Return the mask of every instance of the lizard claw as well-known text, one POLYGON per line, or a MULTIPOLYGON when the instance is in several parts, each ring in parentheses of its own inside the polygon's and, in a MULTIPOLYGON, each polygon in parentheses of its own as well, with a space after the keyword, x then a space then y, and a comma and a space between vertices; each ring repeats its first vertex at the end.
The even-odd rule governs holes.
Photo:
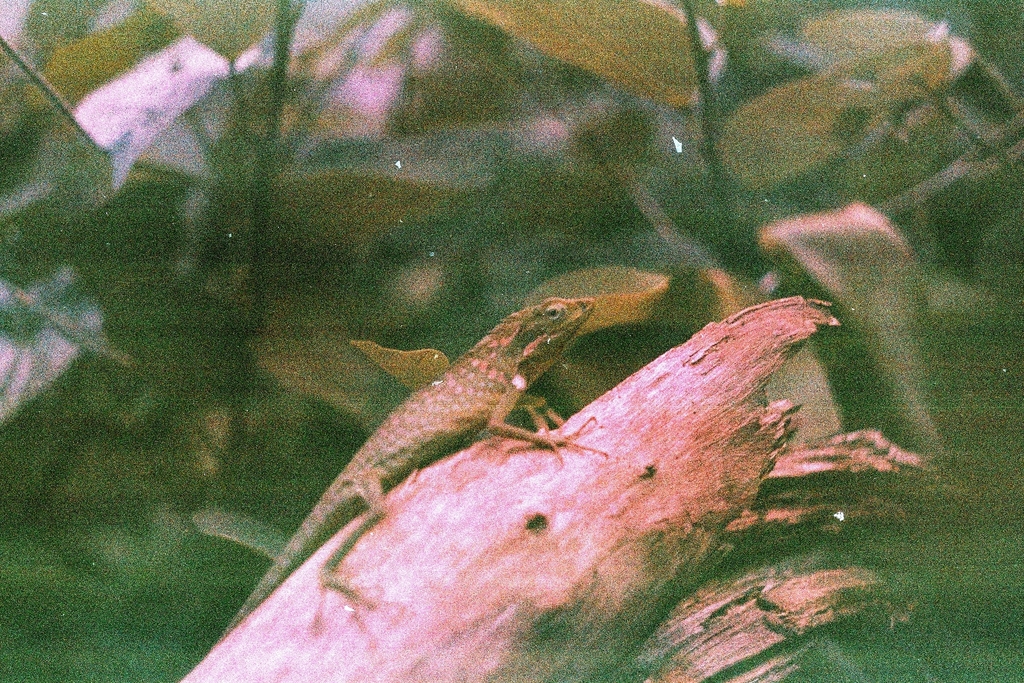
POLYGON ((334 573, 329 571, 325 567, 321 572, 320 578, 322 587, 341 593, 357 606, 368 609, 376 609, 376 603, 362 596, 345 581, 334 573))
POLYGON ((495 435, 516 439, 527 442, 532 445, 550 449, 562 463, 561 456, 559 452, 563 447, 574 447, 579 449, 592 451, 608 457, 608 453, 576 443, 576 438, 592 423, 596 425, 596 418, 592 417, 581 427, 572 434, 552 436, 548 431, 538 432, 533 432, 520 428, 504 424, 494 425, 490 428, 495 435))
POLYGON ((600 454, 606 458, 609 457, 608 453, 595 448, 579 444, 577 439, 589 425, 597 426, 597 421, 596 417, 591 416, 580 428, 564 437, 558 439, 561 445, 575 448, 600 454))

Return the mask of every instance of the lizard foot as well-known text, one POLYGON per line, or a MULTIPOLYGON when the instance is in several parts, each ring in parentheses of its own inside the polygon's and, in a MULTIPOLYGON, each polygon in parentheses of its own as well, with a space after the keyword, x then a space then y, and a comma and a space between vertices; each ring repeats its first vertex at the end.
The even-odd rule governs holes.
POLYGON ((565 421, 552 409, 547 404, 543 397, 537 397, 527 394, 520 401, 520 406, 530 417, 538 433, 545 433, 548 429, 561 427, 565 421))
POLYGON ((489 428, 495 435, 527 442, 532 445, 549 449, 554 453, 560 464, 564 464, 559 451, 564 447, 570 447, 595 452, 608 457, 608 453, 576 443, 576 438, 592 423, 596 425, 596 418, 592 417, 577 430, 570 434, 553 436, 546 430, 539 432, 535 432, 505 424, 493 425, 489 428))
POLYGON ((384 517, 385 513, 383 505, 376 491, 366 491, 363 495, 370 505, 370 509, 356 529, 349 534, 320 569, 320 582, 323 587, 337 591, 348 597, 355 603, 371 609, 375 607, 374 603, 362 597, 336 574, 343 559, 361 538, 384 517))
POLYGON ((591 416, 580 428, 560 439, 562 445, 572 448, 596 453, 608 458, 608 453, 595 448, 579 444, 576 439, 591 425, 597 426, 597 417, 591 416))
POLYGON ((355 606, 371 610, 376 608, 376 603, 362 596, 344 580, 332 572, 327 571, 325 567, 320 576, 321 585, 325 588, 341 593, 349 599, 355 606))

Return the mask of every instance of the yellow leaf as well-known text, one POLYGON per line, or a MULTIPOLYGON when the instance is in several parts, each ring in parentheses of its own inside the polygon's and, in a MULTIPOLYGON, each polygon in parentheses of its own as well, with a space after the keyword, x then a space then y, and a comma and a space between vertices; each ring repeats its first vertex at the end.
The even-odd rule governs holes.
POLYGON ((423 349, 411 351, 404 351, 384 347, 372 341, 351 340, 350 344, 361 352, 370 360, 411 390, 415 390, 431 382, 445 372, 449 365, 449 360, 442 352, 432 349, 423 349))
POLYGON ((146 55, 166 47, 180 35, 174 27, 157 14, 141 9, 116 26, 61 47, 54 52, 44 71, 44 75, 59 93, 73 104, 99 86, 131 68, 146 55))
POLYGON ((821 74, 780 86, 742 106, 725 124, 721 141, 723 159, 728 167, 752 187, 762 189, 788 179, 834 158, 852 145, 860 144, 867 129, 906 102, 928 99, 929 93, 948 83, 973 57, 969 46, 914 13, 884 11, 835 12, 804 24, 804 36, 810 45, 822 53, 827 67, 821 74))
POLYGON ((723 319, 741 310, 764 301, 764 297, 759 295, 752 287, 746 286, 736 278, 726 271, 718 269, 706 269, 699 272, 700 278, 710 285, 716 309, 708 321, 723 319))
POLYGON ((612 266, 586 270, 574 271, 547 281, 528 295, 526 304, 538 303, 548 296, 573 297, 597 297, 594 310, 581 330, 581 335, 611 326, 638 323, 649 318, 655 306, 668 291, 669 279, 666 275, 629 268, 612 266))
POLYGON ((285 388, 319 398, 350 414, 368 428, 378 425, 403 397, 401 389, 366 362, 365 356, 344 341, 350 337, 347 325, 354 316, 351 299, 342 294, 317 291, 313 293, 290 292, 274 302, 269 311, 267 327, 253 345, 259 366, 271 375, 285 388))
POLYGON ((683 106, 691 103, 696 82, 686 23, 683 14, 669 3, 655 0, 504 0, 449 0, 455 7, 470 15, 481 19, 532 45, 540 51, 598 75, 633 93, 675 106, 683 106))
POLYGON ((947 44, 923 43, 836 65, 828 73, 838 78, 848 78, 877 87, 888 103, 895 103, 911 100, 920 100, 928 96, 928 92, 937 89, 952 78, 951 52, 947 44))
POLYGON ((936 24, 915 13, 897 10, 854 10, 830 12, 810 20, 803 25, 801 33, 806 42, 825 53, 831 63, 862 59, 873 55, 927 42, 936 28, 936 24))

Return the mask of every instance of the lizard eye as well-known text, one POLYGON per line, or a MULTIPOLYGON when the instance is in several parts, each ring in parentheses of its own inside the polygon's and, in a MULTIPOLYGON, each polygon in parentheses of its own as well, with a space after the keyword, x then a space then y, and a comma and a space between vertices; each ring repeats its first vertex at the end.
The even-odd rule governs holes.
POLYGON ((555 304, 548 307, 544 310, 544 314, 550 321, 558 321, 565 313, 565 307, 561 304, 555 304))

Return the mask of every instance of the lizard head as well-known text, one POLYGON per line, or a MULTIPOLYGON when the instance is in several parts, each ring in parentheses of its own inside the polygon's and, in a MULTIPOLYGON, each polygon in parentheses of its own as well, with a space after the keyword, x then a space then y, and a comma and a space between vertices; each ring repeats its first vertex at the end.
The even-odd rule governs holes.
POLYGON ((528 385, 547 370, 573 340, 594 308, 594 298, 565 299, 549 297, 537 305, 522 310, 506 318, 499 327, 508 326, 504 336, 509 341, 503 350, 504 359, 513 365, 516 374, 522 377, 528 385))

